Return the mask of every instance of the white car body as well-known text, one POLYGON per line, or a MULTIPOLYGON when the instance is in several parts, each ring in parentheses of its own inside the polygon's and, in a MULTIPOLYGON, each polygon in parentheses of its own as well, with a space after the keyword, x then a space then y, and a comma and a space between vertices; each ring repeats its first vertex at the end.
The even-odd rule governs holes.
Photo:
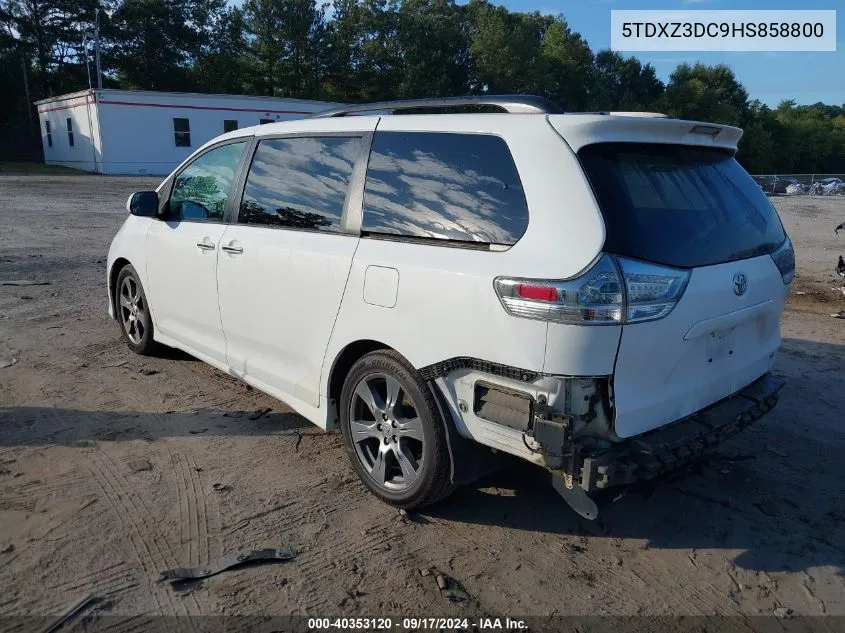
POLYGON ((345 233, 279 229, 235 223, 175 222, 130 215, 112 242, 108 257, 110 314, 115 317, 115 274, 123 263, 132 263, 147 293, 157 342, 181 349, 283 401, 320 428, 333 429, 338 423, 339 376, 356 356, 376 348, 393 348, 438 387, 458 435, 542 465, 546 459, 526 431, 476 416, 474 391, 478 382, 521 392, 551 407, 577 415, 583 408, 575 394, 593 397, 592 376, 612 381, 612 413, 604 424, 615 443, 687 417, 742 390, 769 371, 780 341, 779 324, 789 285, 770 254, 691 269, 681 299, 665 317, 642 323, 593 326, 514 316, 505 309, 495 287, 496 279, 567 280, 585 274, 601 257, 606 241, 606 224, 577 152, 596 143, 647 143, 736 150, 740 129, 655 117, 578 114, 412 114, 400 116, 354 116, 305 119, 238 130, 211 141, 183 163, 157 190, 164 202, 176 174, 208 148, 237 139, 255 142, 284 135, 371 134, 391 131, 484 134, 504 139, 518 172, 529 212, 528 230, 508 248, 456 248, 434 243, 373 238, 360 232, 366 159, 357 162, 345 203, 345 233), (477 359, 486 365, 455 362, 453 370, 432 368, 451 359, 477 359), (736 295, 732 280, 742 273, 748 290, 736 295), (505 371, 487 372, 486 366, 517 368, 524 376, 505 371))

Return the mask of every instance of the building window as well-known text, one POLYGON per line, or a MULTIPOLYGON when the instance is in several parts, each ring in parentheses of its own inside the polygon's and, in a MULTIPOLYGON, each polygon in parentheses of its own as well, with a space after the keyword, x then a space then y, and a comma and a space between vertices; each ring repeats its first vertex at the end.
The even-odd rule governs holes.
POLYGON ((173 123, 175 146, 178 147, 191 147, 189 118, 173 118, 173 123))
POLYGON ((48 147, 53 147, 53 144, 51 130, 51 125, 50 121, 45 121, 45 125, 46 135, 48 147))
POLYGON ((268 124, 276 122, 274 119, 261 118, 259 122, 261 125, 268 124))
POLYGON ((74 148, 74 136, 72 122, 72 118, 67 118, 66 121, 68 137, 69 146, 74 148))
POLYGON ((238 129, 238 120, 223 120, 223 127, 224 133, 235 131, 238 129))

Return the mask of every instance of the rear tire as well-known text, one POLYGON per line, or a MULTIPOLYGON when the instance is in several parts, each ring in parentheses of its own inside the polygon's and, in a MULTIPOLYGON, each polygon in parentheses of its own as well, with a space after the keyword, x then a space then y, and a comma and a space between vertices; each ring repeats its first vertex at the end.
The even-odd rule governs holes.
POLYGON ((380 499, 399 508, 410 509, 432 504, 448 495, 453 489, 450 478, 451 460, 447 442, 445 425, 430 389, 405 359, 393 349, 367 353, 353 365, 346 378, 340 400, 340 424, 347 453, 354 469, 367 488, 380 499))
POLYGON ((128 264, 122 268, 117 277, 114 292, 114 301, 116 318, 121 328, 122 337, 132 351, 140 355, 152 355, 158 346, 154 340, 154 329, 148 302, 136 270, 128 264))

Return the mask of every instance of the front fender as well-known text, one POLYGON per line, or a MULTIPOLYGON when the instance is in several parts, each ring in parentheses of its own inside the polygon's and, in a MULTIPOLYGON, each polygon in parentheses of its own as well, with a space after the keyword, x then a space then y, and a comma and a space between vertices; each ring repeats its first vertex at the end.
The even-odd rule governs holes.
POLYGON ((147 288, 147 281, 146 250, 145 245, 147 233, 154 219, 134 216, 130 215, 124 222, 111 242, 107 258, 106 275, 108 315, 113 319, 117 318, 114 302, 114 284, 117 273, 124 265, 131 264, 135 269, 143 286, 147 288))

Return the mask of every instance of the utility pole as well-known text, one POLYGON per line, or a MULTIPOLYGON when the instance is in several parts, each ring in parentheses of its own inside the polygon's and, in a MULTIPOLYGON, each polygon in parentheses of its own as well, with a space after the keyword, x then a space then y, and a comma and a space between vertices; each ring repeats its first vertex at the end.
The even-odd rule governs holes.
POLYGON ((90 68, 90 60, 89 55, 87 35, 85 31, 83 31, 83 49, 85 60, 87 74, 89 89, 90 91, 92 88, 92 82, 90 68))
POLYGON ((21 53, 21 64, 23 80, 23 84, 25 93, 26 106, 25 110, 27 114, 26 118, 30 135, 33 133, 33 122, 31 114, 33 105, 32 105, 29 87, 27 69, 27 62, 25 56, 21 53))
POLYGON ((100 56, 100 42, 99 19, 99 7, 97 7, 95 13, 95 61, 97 76, 97 88, 102 90, 102 76, 100 56))

